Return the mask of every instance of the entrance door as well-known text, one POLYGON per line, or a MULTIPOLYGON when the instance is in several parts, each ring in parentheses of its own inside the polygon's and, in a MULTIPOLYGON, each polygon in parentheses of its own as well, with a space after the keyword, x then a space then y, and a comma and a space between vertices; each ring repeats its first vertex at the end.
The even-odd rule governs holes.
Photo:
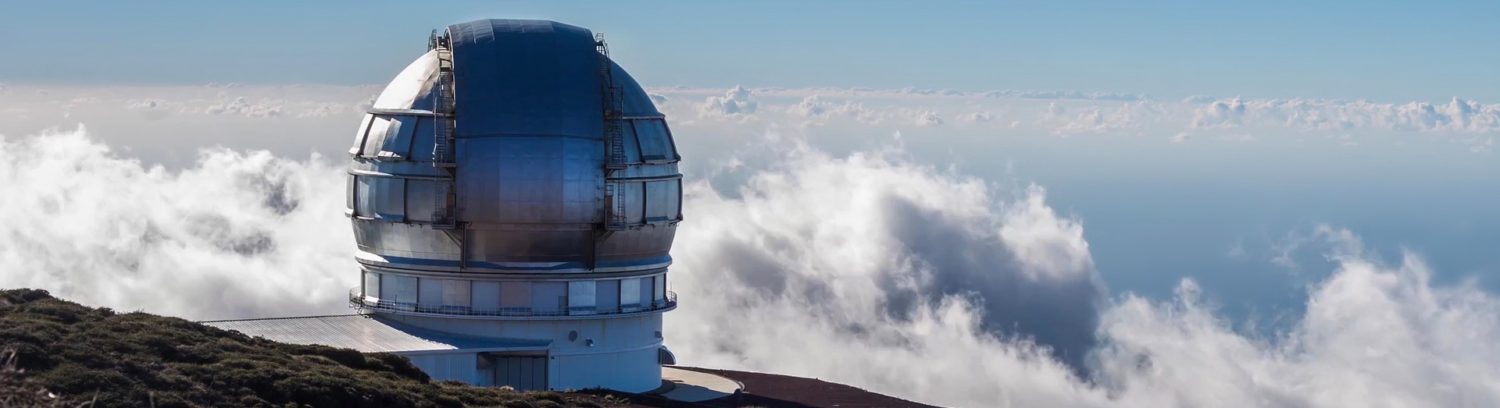
POLYGON ((548 364, 548 359, 546 355, 518 355, 494 354, 493 366, 494 384, 499 387, 508 385, 517 390, 525 391, 536 390, 547 390, 548 364))

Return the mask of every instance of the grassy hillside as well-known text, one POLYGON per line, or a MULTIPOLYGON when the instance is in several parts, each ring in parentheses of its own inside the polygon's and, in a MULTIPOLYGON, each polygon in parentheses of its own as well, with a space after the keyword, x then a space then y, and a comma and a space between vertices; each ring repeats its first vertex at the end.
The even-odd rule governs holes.
POLYGON ((474 406, 537 407, 576 406, 585 407, 630 405, 625 400, 609 395, 544 392, 519 392, 432 381, 403 357, 386 354, 363 354, 349 349, 283 344, 230 332, 176 318, 91 308, 51 297, 46 291, 20 289, 0 291, 0 407, 73 406, 93 402, 98 406, 143 407, 213 406, 218 407, 451 407, 474 406))

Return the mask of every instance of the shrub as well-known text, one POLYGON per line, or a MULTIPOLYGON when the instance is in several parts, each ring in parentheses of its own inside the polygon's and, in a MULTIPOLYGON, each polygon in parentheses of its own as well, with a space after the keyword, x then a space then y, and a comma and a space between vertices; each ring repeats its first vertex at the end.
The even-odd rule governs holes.
POLYGON ((76 406, 97 397, 99 406, 152 407, 220 406, 229 407, 446 407, 479 406, 533 407, 622 405, 604 396, 548 392, 520 393, 499 388, 480 388, 452 382, 434 382, 402 356, 382 353, 364 354, 351 349, 283 344, 177 319, 137 312, 120 314, 104 309, 92 309, 55 298, 38 289, 0 290, 0 350, 12 350, 0 355, 0 406, 76 406))

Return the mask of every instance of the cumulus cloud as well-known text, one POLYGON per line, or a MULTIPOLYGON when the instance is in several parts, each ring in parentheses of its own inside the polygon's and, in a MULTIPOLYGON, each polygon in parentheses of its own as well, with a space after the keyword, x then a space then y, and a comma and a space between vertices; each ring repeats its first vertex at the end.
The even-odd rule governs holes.
POLYGON ((915 123, 920 126, 937 126, 943 124, 944 122, 941 116, 936 112, 929 110, 924 110, 916 115, 915 123))
POLYGON ((1351 231, 1322 227, 1332 247, 1327 254, 1338 265, 1331 276, 1312 287, 1304 315, 1290 331, 1271 338, 1256 338, 1237 333, 1206 304, 1193 281, 1183 281, 1172 301, 1159 302, 1128 295, 1105 313, 1099 330, 1106 346, 1099 351, 1095 379, 1120 401, 1142 406, 1493 406, 1500 403, 1500 337, 1500 301, 1472 286, 1436 287, 1430 280, 1432 272, 1419 256, 1406 252, 1395 265, 1384 264, 1367 253, 1351 231))
MULTIPOLYGON (((1322 251, 1332 267, 1326 277, 1309 285, 1306 308, 1285 331, 1268 335, 1243 333, 1212 308, 1212 295, 1185 279, 1168 300, 1125 294, 1105 299, 1082 220, 1054 211, 1043 187, 1004 188, 950 169, 922 165, 897 146, 833 155, 794 137, 782 137, 745 153, 708 178, 687 179, 685 221, 674 249, 673 289, 682 295, 682 307, 667 315, 667 341, 685 364, 803 374, 946 406, 1500 406, 1500 300, 1468 284, 1447 287, 1430 282, 1431 270, 1417 254, 1405 253, 1392 265, 1365 248, 1354 232, 1326 226, 1298 236, 1288 252, 1322 251)), ((193 164, 176 171, 128 159, 80 130, 0 141, 0 181, 10 195, 0 202, 0 287, 40 287, 87 303, 198 318, 301 315, 343 312, 343 291, 358 283, 351 232, 343 215, 343 167, 328 159, 289 160, 258 151, 206 149, 193 164)), ((1095 107, 1058 105, 1059 112, 1084 112, 1095 107)))
POLYGON ((1295 98, 1287 99, 1245 100, 1233 98, 1208 102, 1194 111, 1192 126, 1197 128, 1254 126, 1271 127, 1285 127, 1304 130, 1331 130, 1372 129, 1414 131, 1493 132, 1500 131, 1500 105, 1479 103, 1458 98, 1451 99, 1448 103, 1410 102, 1400 104, 1295 98))
POLYGON ((682 227, 675 256, 680 273, 674 282, 683 293, 696 293, 698 308, 684 308, 672 329, 693 332, 691 340, 675 344, 684 356, 724 361, 770 371, 788 360, 775 339, 790 335, 782 331, 813 327, 826 328, 831 338, 797 340, 875 351, 899 344, 937 348, 939 342, 964 340, 916 335, 927 329, 951 334, 973 332, 1027 341, 1026 356, 1047 356, 1046 347, 1068 362, 1079 363, 1092 344, 1097 305, 1103 296, 1080 224, 1053 212, 1045 203, 1045 191, 1032 187, 1010 202, 979 179, 956 176, 912 163, 892 152, 869 152, 838 159, 796 142, 794 148, 778 155, 776 168, 753 171, 729 197, 701 182, 689 186, 685 207, 709 216, 682 227), (719 317, 725 309, 799 314, 798 323, 754 324, 719 317))
POLYGON ((1143 94, 1087 92, 1077 91, 1028 91, 1006 90, 998 90, 982 93, 984 97, 995 98, 1054 99, 1098 100, 1109 101, 1138 101, 1151 100, 1149 96, 1143 94))
POLYGON ((281 116, 283 108, 279 104, 259 102, 253 103, 242 96, 216 104, 208 106, 203 110, 204 113, 216 115, 240 115, 249 117, 260 118, 281 116))
POLYGON ((737 86, 725 92, 723 96, 716 96, 708 97, 700 108, 701 113, 708 115, 746 115, 756 113, 758 103, 752 96, 752 92, 742 86, 737 86))
POLYGON ((823 99, 820 95, 814 94, 803 98, 796 104, 791 106, 786 109, 792 116, 805 119, 851 119, 858 123, 869 124, 879 123, 884 119, 881 114, 866 108, 861 104, 846 100, 839 102, 835 102, 823 99))
POLYGON ((0 287, 36 287, 56 290, 60 295, 98 305, 127 310, 141 309, 193 318, 242 317, 338 312, 344 308, 327 300, 341 296, 339 289, 357 268, 350 258, 352 235, 348 228, 333 228, 343 221, 341 173, 318 158, 296 161, 277 158, 266 152, 203 151, 194 167, 171 172, 114 154, 108 146, 88 138, 81 129, 20 139, 0 139, 0 185, 5 185, 7 198, 0 201, 0 287))

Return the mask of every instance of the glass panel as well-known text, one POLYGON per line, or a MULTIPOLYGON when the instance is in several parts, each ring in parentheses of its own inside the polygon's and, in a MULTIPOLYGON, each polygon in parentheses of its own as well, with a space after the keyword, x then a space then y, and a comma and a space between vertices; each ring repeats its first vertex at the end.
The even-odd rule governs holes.
POLYGON ((641 156, 644 160, 651 161, 667 160, 675 158, 669 134, 663 120, 659 119, 634 120, 634 128, 638 136, 641 152, 641 156))
POLYGON ((369 131, 366 135, 366 139, 363 147, 363 151, 362 155, 368 157, 376 157, 383 146, 386 135, 392 124, 392 120, 384 117, 375 117, 372 121, 369 131))
POLYGON ((531 284, 531 306, 533 311, 537 313, 552 314, 561 314, 567 305, 567 284, 564 282, 535 282, 531 284))
POLYGON ((666 284, 665 275, 656 275, 654 278, 654 299, 658 301, 664 301, 666 298, 666 284))
POLYGON ((620 303, 620 281, 616 280, 604 280, 597 281, 596 296, 597 301, 596 308, 600 313, 611 313, 619 311, 620 303))
POLYGON ((370 297, 374 297, 378 298, 380 295, 380 274, 372 272, 364 272, 364 284, 362 292, 363 296, 370 297))
POLYGON ((355 139, 352 146, 348 152, 352 155, 359 155, 363 150, 363 146, 373 115, 365 114, 363 118, 360 126, 357 131, 355 139))
POLYGON ((355 199, 357 192, 355 189, 355 175, 349 174, 346 178, 346 210, 353 211, 355 204, 355 199))
POLYGON ((418 280, 420 289, 418 300, 419 305, 425 308, 436 308, 442 305, 443 298, 444 280, 440 279, 422 278, 418 280))
POLYGON ((573 281, 568 283, 568 304, 569 314, 591 314, 595 312, 596 296, 596 285, 594 281, 573 281))
POLYGON ((507 311, 528 311, 532 303, 531 294, 531 286, 529 282, 500 282, 500 304, 502 308, 507 311))
POLYGON ((487 281, 472 281, 471 305, 474 310, 478 312, 493 312, 499 310, 500 306, 501 291, 499 282, 487 281))
POLYGON ((356 182, 355 190, 356 194, 354 202, 354 214, 359 217, 373 217, 375 213, 374 208, 375 197, 373 195, 372 177, 362 176, 355 176, 356 182))
POLYGON ((645 195, 643 183, 631 182, 621 182, 619 192, 617 199, 624 200, 625 212, 625 224, 639 224, 644 222, 645 202, 645 195))
POLYGON ((637 135, 630 121, 622 121, 622 141, 627 163, 638 163, 642 162, 641 157, 641 151, 637 135))
POLYGON ((378 200, 375 204, 375 213, 378 218, 397 221, 404 221, 404 198, 405 192, 404 185, 405 179, 380 177, 371 181, 376 189, 372 193, 378 200))
POLYGON ((413 277, 392 275, 383 275, 381 285, 381 301, 392 302, 411 305, 416 303, 417 299, 417 278, 413 277))
POLYGON ((409 146, 408 155, 409 160, 420 161, 432 161, 434 145, 435 121, 431 118, 423 118, 415 122, 415 126, 413 126, 412 140, 409 146))
POLYGON ((447 183, 433 180, 407 180, 406 199, 407 219, 417 221, 432 221, 438 205, 446 202, 447 183))
POLYGON ((460 310, 468 310, 470 307, 470 281, 466 280, 460 280, 451 279, 447 280, 443 280, 442 301, 443 308, 456 308, 460 310))
POLYGON ((639 307, 641 299, 641 279, 637 278, 632 278, 619 281, 620 287, 620 305, 627 310, 631 310, 639 307))
POLYGON ((648 221, 659 221, 677 218, 679 204, 677 191, 679 180, 667 180, 650 182, 646 183, 646 216, 648 221))
POLYGON ((639 298, 642 302, 643 307, 649 307, 649 306, 653 299, 654 277, 645 277, 640 279, 641 282, 639 298))
POLYGON ((384 140, 380 157, 385 158, 408 158, 415 126, 419 118, 410 116, 400 116, 392 118, 387 132, 387 136, 384 140))

